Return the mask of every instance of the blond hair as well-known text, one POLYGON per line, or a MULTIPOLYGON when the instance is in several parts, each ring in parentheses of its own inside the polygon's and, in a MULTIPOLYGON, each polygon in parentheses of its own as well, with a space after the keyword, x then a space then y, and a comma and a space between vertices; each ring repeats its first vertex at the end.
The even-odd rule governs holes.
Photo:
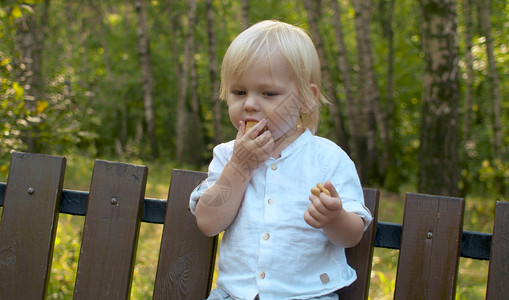
POLYGON ((298 82, 300 97, 299 101, 307 108, 307 112, 300 114, 302 126, 309 128, 312 132, 316 131, 319 122, 321 105, 329 102, 320 90, 321 82, 321 72, 319 59, 315 47, 307 33, 301 28, 283 22, 272 20, 266 20, 255 24, 238 35, 231 43, 223 59, 221 70, 221 79, 220 96, 221 100, 227 100, 229 84, 241 76, 244 71, 261 59, 270 60, 270 54, 276 51, 282 54, 290 65, 298 82), (311 88, 311 84, 316 84, 319 94, 315 97, 311 88))

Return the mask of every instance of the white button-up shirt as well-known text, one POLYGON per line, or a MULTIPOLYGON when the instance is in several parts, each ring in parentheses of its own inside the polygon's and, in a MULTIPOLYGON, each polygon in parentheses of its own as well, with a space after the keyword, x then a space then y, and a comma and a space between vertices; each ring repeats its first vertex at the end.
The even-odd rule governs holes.
MULTIPOLYGON (((356 278, 355 271, 347 264, 344 248, 332 244, 321 229, 315 229, 306 223, 303 216, 309 204, 310 189, 320 183, 330 180, 338 192, 345 210, 356 213, 362 217, 366 228, 372 219, 368 209, 364 205, 362 188, 353 162, 341 148, 329 140, 313 135, 310 131, 306 131, 282 152, 280 158, 270 158, 254 170, 237 215, 231 225, 225 230, 219 250, 219 272, 217 286, 225 291, 234 299, 253 299, 258 293, 261 299, 306 299, 326 295, 352 283, 356 278)), ((214 147, 213 159, 209 167, 208 178, 193 191, 190 201, 191 212, 195 212, 197 202, 206 189, 215 182, 232 155, 234 140, 214 147)))

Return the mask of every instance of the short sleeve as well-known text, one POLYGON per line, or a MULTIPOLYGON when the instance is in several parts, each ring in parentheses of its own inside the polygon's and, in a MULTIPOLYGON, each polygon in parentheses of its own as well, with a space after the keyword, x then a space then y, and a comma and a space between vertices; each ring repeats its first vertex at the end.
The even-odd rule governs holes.
POLYGON ((207 178, 194 189, 191 194, 190 198, 189 207, 191 212, 195 214, 196 207, 198 202, 201 197, 209 187, 213 185, 219 177, 223 170, 231 155, 231 151, 233 143, 231 142, 225 144, 221 144, 217 146, 213 149, 213 158, 209 166, 208 170, 208 174, 207 178))
POLYGON ((329 179, 336 189, 341 199, 343 208, 344 210, 358 214, 364 220, 364 230, 366 230, 373 218, 369 210, 364 203, 364 196, 362 187, 354 163, 343 150, 339 149, 340 151, 337 152, 327 160, 331 164, 327 167, 331 173, 326 175, 329 179))

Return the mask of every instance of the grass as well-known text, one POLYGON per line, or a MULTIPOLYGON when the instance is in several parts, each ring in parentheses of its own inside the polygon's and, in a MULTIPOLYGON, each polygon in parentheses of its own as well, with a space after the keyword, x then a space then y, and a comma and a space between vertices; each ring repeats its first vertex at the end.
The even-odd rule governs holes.
MULTIPOLYGON (((72 298, 81 241, 81 236, 84 223, 84 217, 65 215, 60 215, 55 245, 49 289, 47 299, 68 299, 72 298)), ((135 265, 134 276, 131 294, 132 299, 151 299, 156 272, 162 231, 162 225, 142 223, 135 265)), ((375 248, 371 278, 370 299, 393 299, 398 256, 398 250, 375 248)), ((484 299, 488 270, 488 262, 464 258, 460 258, 456 299, 484 299)), ((495 203, 494 200, 477 197, 466 197, 466 203, 464 221, 464 230, 487 232, 492 232, 495 203)), ((94 159, 75 156, 67 160, 67 165, 64 184, 64 189, 88 190, 92 174, 94 159)), ((146 197, 160 199, 166 199, 172 170, 175 166, 169 163, 148 164, 149 170, 146 193, 146 197)), ((403 218, 404 200, 404 192, 409 191, 416 191, 412 186, 402 187, 402 193, 396 194, 387 192, 382 190, 379 211, 379 221, 401 223, 403 218)), ((0 175, 0 181, 6 182, 6 175, 0 175)), ((135 164, 144 164, 136 161, 129 161, 135 164)))

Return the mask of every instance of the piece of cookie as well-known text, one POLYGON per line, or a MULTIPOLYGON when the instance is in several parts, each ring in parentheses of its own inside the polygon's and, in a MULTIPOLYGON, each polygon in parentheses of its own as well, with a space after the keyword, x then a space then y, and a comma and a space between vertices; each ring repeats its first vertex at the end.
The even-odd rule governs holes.
POLYGON ((331 195, 330 191, 326 188, 324 186, 322 183, 318 183, 317 186, 320 190, 322 192, 323 192, 329 196, 331 196, 331 195))
POLYGON ((328 196, 332 196, 331 195, 330 191, 326 188, 324 186, 322 183, 318 183, 316 187, 311 188, 311 193, 316 196, 319 197, 321 192, 322 192, 328 195, 328 196))
MULTIPOLYGON (((246 123, 246 127, 245 132, 246 132, 258 123, 257 121, 247 121, 246 123)), ((260 136, 262 134, 268 129, 266 125, 259 133, 258 136, 260 136)))
POLYGON ((250 129, 255 125, 258 123, 255 121, 247 121, 246 123, 246 127, 245 131, 247 132, 250 129))

